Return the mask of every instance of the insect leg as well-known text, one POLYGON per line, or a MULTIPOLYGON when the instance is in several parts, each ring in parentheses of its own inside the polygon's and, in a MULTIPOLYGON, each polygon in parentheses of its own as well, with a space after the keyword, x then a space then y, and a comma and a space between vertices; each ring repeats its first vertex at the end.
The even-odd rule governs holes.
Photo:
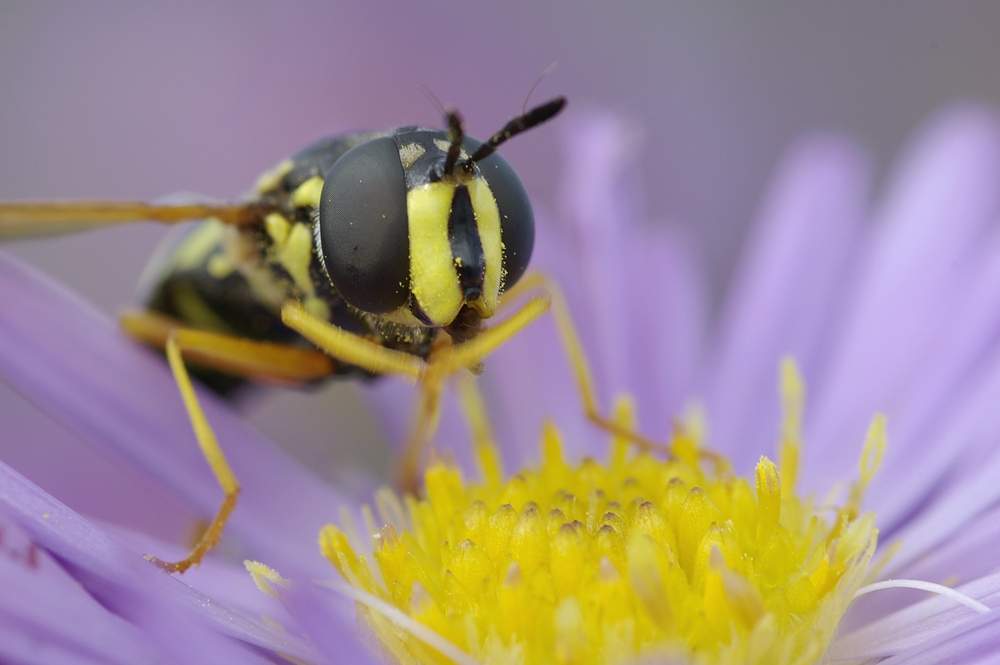
POLYGON ((148 559, 169 573, 177 572, 182 573, 192 566, 198 566, 203 558, 218 542, 228 518, 235 506, 240 487, 232 471, 200 406, 181 355, 181 347, 173 333, 167 337, 165 346, 168 360, 183 400, 195 434, 202 452, 210 466, 225 495, 224 499, 216 515, 189 555, 184 560, 170 563, 148 555, 148 559))
POLYGON ((459 399, 462 410, 472 434, 474 443, 484 480, 491 486, 499 486, 502 479, 502 469, 496 452, 495 439, 483 398, 479 390, 476 376, 467 373, 459 375, 457 382, 457 387, 459 399))
POLYGON ((423 374, 426 364, 423 360, 407 353, 383 347, 373 342, 328 323, 312 315, 301 305, 293 301, 285 304, 282 308, 282 321, 288 326, 340 361, 360 367, 374 373, 402 376, 418 380, 423 374))
MULTIPOLYGON (((418 487, 420 463, 436 429, 440 408, 440 395, 445 381, 452 375, 464 369, 473 369, 487 356, 508 340, 513 337, 548 310, 550 301, 540 296, 531 300, 504 321, 466 342, 433 350, 420 379, 421 399, 416 422, 397 471, 397 482, 404 490, 413 491, 418 487)), ((489 427, 485 417, 485 409, 473 405, 470 410, 466 394, 465 409, 478 443, 482 443, 481 437, 489 434, 489 427)))
POLYGON ((131 336, 163 349, 172 334, 183 350, 187 363, 220 371, 235 376, 261 382, 292 384, 317 380, 334 372, 336 368, 333 360, 326 354, 319 351, 272 343, 261 342, 185 327, 174 319, 151 311, 127 312, 120 318, 123 327, 131 336))
POLYGON ((290 301, 282 309, 282 319, 284 323, 341 361, 361 367, 375 373, 395 375, 419 381, 420 399, 415 423, 396 472, 396 485, 401 491, 415 492, 419 484, 419 469, 423 451, 436 430, 440 411, 440 397, 445 379, 462 365, 435 366, 407 353, 383 347, 312 316, 299 304, 290 301))
POLYGON ((600 414, 597 396, 592 371, 564 297, 558 285, 549 277, 541 273, 534 272, 526 275, 513 287, 504 293, 504 300, 520 297, 533 290, 539 290, 544 293, 550 303, 560 339, 575 377, 587 418, 597 425, 611 433, 628 439, 645 449, 669 451, 669 445, 654 441, 600 414))

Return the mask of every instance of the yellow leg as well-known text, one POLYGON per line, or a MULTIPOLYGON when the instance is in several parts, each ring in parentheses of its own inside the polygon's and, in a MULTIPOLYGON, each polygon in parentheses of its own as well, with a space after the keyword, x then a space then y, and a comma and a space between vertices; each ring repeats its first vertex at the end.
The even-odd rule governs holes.
POLYGON ((504 294, 505 302, 516 299, 533 290, 540 290, 545 294, 551 305, 553 315, 561 341, 574 374, 584 407, 587 418, 610 433, 626 438, 647 450, 670 451, 669 445, 654 441, 601 415, 591 369, 562 292, 554 281, 540 273, 528 273, 518 283, 504 294))
POLYGON ((204 556, 218 543, 229 516, 234 508, 240 488, 231 469, 201 408, 181 356, 181 347, 173 334, 167 337, 165 346, 168 360, 178 386, 199 445, 225 495, 222 505, 207 529, 189 555, 181 561, 169 563, 148 555, 148 559, 170 573, 176 572, 182 573, 192 566, 199 565, 204 556))
POLYGON ((363 368, 374 373, 395 375, 419 379, 426 364, 422 359, 400 351, 388 349, 317 318, 296 302, 288 302, 282 308, 282 319, 285 324, 337 359, 363 368))
POLYGON ((477 378, 471 374, 460 375, 457 384, 458 393, 461 407, 472 435, 483 478, 487 485, 498 488, 502 480, 502 470, 500 460, 497 454, 496 441, 489 419, 485 403, 477 385, 477 378))
POLYGON ((340 361, 359 366, 376 373, 395 375, 417 380, 420 388, 420 399, 414 425, 396 473, 398 487, 404 491, 415 491, 419 484, 422 459, 437 427, 440 411, 440 397, 446 380, 458 371, 475 367, 487 356, 548 310, 549 300, 540 296, 529 301, 503 322, 478 334, 475 338, 458 345, 443 344, 433 349, 427 361, 403 352, 386 348, 313 317, 302 306, 290 301, 282 309, 282 321, 340 361))
POLYGON ((121 321, 122 328, 133 337, 157 347, 164 348, 169 337, 173 336, 183 351, 185 362, 259 382, 287 384, 304 383, 317 380, 332 374, 336 369, 334 361, 326 354, 316 350, 251 340, 185 327, 179 321, 155 312, 141 311, 122 314, 121 321))
POLYGON ((487 356, 524 329, 548 310, 550 304, 546 298, 534 298, 497 325, 481 332, 472 339, 457 345, 444 345, 432 351, 420 380, 421 394, 420 409, 397 474, 398 482, 404 490, 412 490, 419 485, 421 461, 432 439, 438 423, 440 407, 440 397, 445 381, 452 375, 462 370, 476 368, 487 356))

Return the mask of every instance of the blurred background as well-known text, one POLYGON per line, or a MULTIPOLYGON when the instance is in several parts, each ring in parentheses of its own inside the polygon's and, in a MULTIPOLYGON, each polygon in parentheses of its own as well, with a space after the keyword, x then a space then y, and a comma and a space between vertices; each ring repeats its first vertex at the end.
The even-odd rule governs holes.
MULTIPOLYGON (((228 199, 247 191, 259 173, 319 137, 344 130, 441 123, 440 114, 418 86, 462 110, 472 135, 486 136, 518 112, 532 83, 554 61, 559 65, 536 89, 533 103, 564 93, 571 101, 568 115, 589 107, 615 110, 644 130, 642 169, 648 218, 679 226, 695 238, 712 296, 717 305, 770 172, 784 149, 806 132, 830 128, 852 134, 873 150, 880 173, 918 123, 937 108, 958 98, 1000 103, 1000 3, 744 3, 727 6, 697 2, 574 2, 279 3, 0 3, 0 199, 108 198, 150 199, 185 190, 228 199)), ((182 532, 191 516, 135 476, 96 455, 0 383, 0 457, 77 510, 168 536, 182 532), (151 525, 150 503, 161 508, 151 525)), ((322 474, 334 477, 346 462, 384 475, 386 450, 371 419, 343 416, 363 409, 350 387, 332 385, 314 394, 277 393, 256 405, 249 417, 256 425, 322 474), (315 445, 334 438, 362 443, 352 448, 315 445)), ((32 262, 111 314, 133 300, 136 279, 165 230, 152 224, 71 236, 6 243, 3 248, 32 262)), ((541 211, 553 206, 560 163, 555 129, 549 125, 503 147, 541 211)))

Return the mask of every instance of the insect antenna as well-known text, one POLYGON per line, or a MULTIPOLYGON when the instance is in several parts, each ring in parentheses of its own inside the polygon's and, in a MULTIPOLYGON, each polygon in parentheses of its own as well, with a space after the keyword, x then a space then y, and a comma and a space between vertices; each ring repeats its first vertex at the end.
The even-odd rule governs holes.
POLYGON ((415 85, 420 90, 427 100, 431 102, 438 111, 443 115, 447 115, 447 110, 445 106, 429 87, 418 81, 415 85))
POLYGON ((528 91, 522 105, 522 115, 527 114, 527 105, 533 93, 542 80, 556 68, 558 63, 554 62, 546 68, 537 78, 528 91))
POLYGON ((451 108, 447 110, 447 120, 449 128, 449 140, 450 142, 443 170, 444 175, 451 175, 457 162, 461 152, 461 146, 464 136, 463 121, 457 110, 451 108))
POLYGON ((500 131, 496 133, 475 152, 464 164, 472 164, 482 160, 490 155, 502 144, 511 138, 549 120, 563 110, 567 102, 565 97, 560 96, 525 113, 509 121, 500 131))

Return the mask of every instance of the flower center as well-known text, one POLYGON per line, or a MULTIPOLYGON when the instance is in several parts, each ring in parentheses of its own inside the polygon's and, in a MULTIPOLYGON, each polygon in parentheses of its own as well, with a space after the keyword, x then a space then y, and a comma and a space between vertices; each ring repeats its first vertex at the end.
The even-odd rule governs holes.
MULTIPOLYGON (((786 360, 781 371, 785 413, 778 465, 762 456, 753 478, 736 477, 723 457, 703 452, 696 421, 675 427, 669 460, 646 453, 631 454, 626 441, 614 439, 608 462, 567 463, 556 427, 547 425, 542 435, 542 463, 502 481, 496 449, 482 445, 479 454, 485 480, 466 482, 459 470, 436 459, 425 470, 426 498, 418 500, 382 490, 376 497, 377 512, 385 526, 376 531, 373 511, 363 510, 371 544, 349 537, 354 527, 327 525, 320 534, 321 550, 349 583, 365 596, 388 603, 482 663, 615 663, 653 656, 677 657, 704 662, 810 663, 820 658, 865 574, 876 545, 873 514, 858 515, 861 497, 879 463, 885 444, 884 418, 874 419, 861 459, 860 475, 840 507, 820 506, 794 493, 803 393, 794 365, 786 360)), ((357 609, 385 649, 401 663, 444 663, 452 661, 373 603, 360 602, 357 609)), ((620 424, 632 426, 631 403, 620 401, 616 417, 620 424)))

